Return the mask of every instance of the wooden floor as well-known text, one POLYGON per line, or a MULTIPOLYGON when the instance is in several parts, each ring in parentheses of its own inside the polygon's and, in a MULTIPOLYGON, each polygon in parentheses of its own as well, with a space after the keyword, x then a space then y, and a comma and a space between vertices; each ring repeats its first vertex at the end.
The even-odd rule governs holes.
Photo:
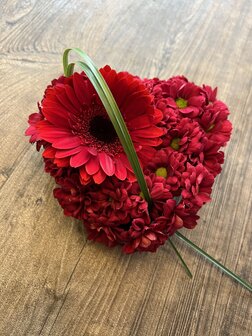
POLYGON ((252 295, 175 238, 174 240, 194 274, 193 281, 189 279, 169 246, 164 246, 155 254, 122 255, 119 249, 110 249, 86 241, 81 224, 64 216, 52 193, 54 181, 44 173, 41 156, 24 136, 28 115, 37 110, 36 102, 42 98, 44 88, 50 80, 62 73, 61 56, 64 48, 78 46, 87 52, 100 67, 107 63, 119 70, 126 70, 144 77, 158 76, 164 79, 176 74, 184 74, 193 82, 219 86, 219 97, 229 105, 234 129, 232 139, 226 151, 226 160, 222 175, 218 177, 214 186, 213 201, 201 211, 201 219, 197 228, 192 232, 184 231, 185 235, 241 276, 252 282, 252 192, 251 146, 252 122, 252 1, 169 0, 157 1, 136 0, 104 1, 72 0, 35 1, 1 0, 0 5, 0 77, 1 159, 0 180, 1 196, 0 211, 0 336, 40 335, 93 336, 150 336, 154 335, 173 336, 247 336, 252 335, 252 295))

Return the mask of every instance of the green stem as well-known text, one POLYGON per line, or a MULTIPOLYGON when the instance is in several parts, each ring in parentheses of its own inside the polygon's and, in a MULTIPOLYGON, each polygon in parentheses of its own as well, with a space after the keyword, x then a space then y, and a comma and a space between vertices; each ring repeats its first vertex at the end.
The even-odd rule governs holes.
POLYGON ((252 292, 252 285, 247 282, 234 273, 228 269, 223 265, 215 259, 208 254, 203 250, 196 245, 187 238, 177 231, 175 234, 183 241, 188 245, 191 247, 201 255, 203 256, 212 263, 236 281, 247 289, 251 292, 252 292))
POLYGON ((187 275, 191 278, 193 277, 192 272, 191 274, 190 270, 187 265, 183 259, 181 255, 174 244, 170 238, 168 238, 168 240, 171 246, 177 255, 186 271, 187 275))

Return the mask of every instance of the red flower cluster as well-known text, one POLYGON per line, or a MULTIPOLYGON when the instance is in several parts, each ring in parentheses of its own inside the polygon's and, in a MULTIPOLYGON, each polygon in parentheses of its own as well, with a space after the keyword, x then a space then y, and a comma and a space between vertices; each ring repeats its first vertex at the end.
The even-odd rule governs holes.
POLYGON ((30 125, 26 132, 30 137, 30 143, 37 143, 37 149, 44 148, 43 155, 46 171, 52 175, 59 186, 54 191, 54 195, 58 200, 66 215, 82 220, 90 239, 104 243, 109 246, 122 245, 124 253, 131 253, 137 251, 155 251, 161 245, 177 230, 183 227, 194 228, 199 217, 197 213, 204 203, 209 202, 215 175, 220 173, 225 154, 219 149, 226 144, 230 137, 232 126, 227 119, 229 112, 227 106, 216 98, 217 90, 205 85, 201 87, 189 82, 185 77, 179 76, 168 80, 148 79, 143 80, 126 72, 117 72, 106 66, 100 70, 118 105, 127 126, 144 172, 152 201, 150 206, 145 200, 115 131, 101 102, 90 81, 84 73, 75 73, 67 78, 62 76, 46 88, 43 99, 39 105, 39 112, 30 115, 29 120, 30 125))

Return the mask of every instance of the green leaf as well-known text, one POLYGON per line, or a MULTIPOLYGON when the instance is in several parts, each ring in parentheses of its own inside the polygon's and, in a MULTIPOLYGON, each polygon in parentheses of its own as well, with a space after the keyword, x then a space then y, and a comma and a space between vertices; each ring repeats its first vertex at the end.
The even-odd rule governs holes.
POLYGON ((171 246, 180 260, 182 264, 185 269, 186 272, 189 277, 192 278, 193 276, 191 272, 190 271, 190 270, 187 265, 183 259, 181 255, 174 244, 170 238, 168 238, 168 240, 171 246))
POLYGON ((75 64, 74 63, 70 63, 67 67, 66 72, 66 77, 68 77, 72 75, 73 73, 75 64))
POLYGON ((208 254, 203 250, 196 245, 187 238, 177 231, 175 234, 184 242, 191 247, 201 255, 203 256, 212 263, 220 269, 225 273, 235 280, 244 287, 251 292, 252 292, 252 285, 247 282, 231 271, 215 259, 208 254))
POLYGON ((68 56, 71 50, 71 48, 69 48, 65 50, 63 54, 63 64, 64 74, 67 78, 68 77, 67 73, 68 65, 68 56))

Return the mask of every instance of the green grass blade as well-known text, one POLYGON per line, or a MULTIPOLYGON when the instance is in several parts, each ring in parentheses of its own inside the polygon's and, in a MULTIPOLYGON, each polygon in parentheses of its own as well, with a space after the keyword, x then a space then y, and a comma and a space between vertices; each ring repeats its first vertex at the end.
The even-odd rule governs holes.
POLYGON ((191 279, 193 276, 191 272, 181 255, 174 244, 170 238, 168 238, 168 240, 171 246, 180 260, 187 274, 191 279))
POLYGON ((252 285, 247 282, 231 271, 215 259, 208 254, 203 250, 196 245, 187 238, 177 231, 175 234, 183 241, 188 245, 191 247, 201 255, 203 256, 217 267, 223 271, 224 273, 228 275, 235 280, 244 287, 251 292, 252 292, 252 285))
POLYGON ((75 64, 74 63, 70 63, 67 67, 66 72, 66 77, 68 77, 72 75, 73 73, 75 64))
POLYGON ((72 49, 70 48, 69 48, 65 50, 63 54, 63 64, 64 74, 67 78, 68 77, 67 73, 68 65, 68 58, 69 54, 72 49))

